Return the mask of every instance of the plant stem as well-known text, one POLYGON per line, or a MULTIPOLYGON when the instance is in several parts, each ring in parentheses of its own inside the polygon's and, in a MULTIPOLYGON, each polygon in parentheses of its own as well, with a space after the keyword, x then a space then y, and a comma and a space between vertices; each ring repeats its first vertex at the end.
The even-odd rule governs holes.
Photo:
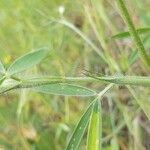
POLYGON ((93 82, 93 81, 97 82, 94 78, 88 77, 63 77, 59 76, 61 77, 57 76, 59 77, 55 76, 46 76, 48 77, 43 77, 33 78, 25 80, 22 80, 20 85, 19 86, 23 88, 27 88, 39 86, 48 84, 63 83, 82 83, 93 82))
POLYGON ((150 87, 150 77, 146 76, 148 77, 144 76, 101 76, 103 77, 90 76, 96 79, 104 82, 113 83, 120 85, 126 85, 141 86, 150 87))
POLYGON ((147 55, 149 54, 147 54, 141 39, 140 38, 138 34, 137 30, 136 30, 131 18, 127 8, 125 5, 124 1, 122 0, 116 0, 119 8, 121 12, 123 18, 127 25, 129 29, 129 32, 135 44, 136 45, 142 60, 143 60, 146 65, 148 65, 149 68, 150 66, 150 56, 147 55))

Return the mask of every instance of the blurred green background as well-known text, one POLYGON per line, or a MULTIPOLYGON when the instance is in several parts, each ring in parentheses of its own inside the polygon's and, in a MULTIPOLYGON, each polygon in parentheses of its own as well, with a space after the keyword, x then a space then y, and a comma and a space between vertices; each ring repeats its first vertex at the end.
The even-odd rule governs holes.
MULTIPOLYGON (((49 55, 41 64, 25 73, 25 76, 43 75, 82 76, 85 69, 95 73, 106 74, 115 74, 119 72, 130 75, 149 75, 149 73, 143 66, 138 56, 131 66, 130 59, 135 51, 135 47, 132 43, 130 38, 122 40, 112 40, 111 36, 120 32, 127 31, 127 28, 120 16, 114 0, 36 0, 0 0, 0 58, 6 67, 14 61, 18 57, 34 49, 44 47, 48 47, 50 51, 49 55), (107 56, 108 64, 104 63, 99 55, 90 44, 88 40, 96 46, 98 50, 107 56), (71 29, 62 23, 62 18, 71 23, 75 29, 71 29), (80 36, 78 30, 87 37, 84 39, 80 36)), ((0 96, 0 150, 64 150, 71 134, 77 122, 88 105, 92 98, 66 97, 49 95, 32 92, 29 90, 16 90, 0 96)), ((138 146, 146 150, 150 149, 150 123, 144 114, 135 102, 133 96, 123 87, 115 87, 103 100, 103 134, 104 140, 103 145, 104 149, 109 150, 113 149, 113 139, 112 132, 116 130, 117 144, 121 150, 132 150, 138 139, 138 146), (109 107, 107 99, 114 102, 109 114, 109 107), (114 120, 114 127, 112 127, 112 120, 114 120)), ((127 5, 137 28, 142 27, 150 27, 150 0, 128 0, 127 5)), ((136 88, 137 92, 142 99, 149 99, 149 88, 136 88)), ((86 84, 86 86, 96 90, 98 92, 104 88, 105 84, 86 84)), ((150 51, 150 36, 147 34, 141 37, 146 38, 145 47, 150 51)), ((85 150, 85 138, 80 146, 80 150, 85 150)))

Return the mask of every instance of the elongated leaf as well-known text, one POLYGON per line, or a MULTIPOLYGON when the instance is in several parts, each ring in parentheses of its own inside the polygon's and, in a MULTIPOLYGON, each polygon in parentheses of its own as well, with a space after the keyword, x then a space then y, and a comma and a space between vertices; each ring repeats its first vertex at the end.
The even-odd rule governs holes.
POLYGON ((135 63, 135 62, 138 58, 138 50, 136 50, 132 52, 129 57, 129 64, 131 65, 135 63))
POLYGON ((150 87, 150 77, 138 76, 125 76, 121 75, 115 76, 107 76, 97 77, 94 75, 87 75, 90 76, 100 81, 102 81, 112 83, 123 85, 130 85, 141 86, 145 86, 150 87))
POLYGON ((99 150, 101 149, 101 145, 100 142, 101 144, 102 128, 102 123, 101 110, 99 100, 98 98, 94 104, 93 110, 91 116, 89 124, 87 145, 87 150, 99 150))
POLYGON ((39 86, 33 89, 39 92, 50 94, 62 95, 67 96, 92 96, 96 95, 96 92, 93 91, 87 88, 75 85, 64 83, 58 83, 54 84, 50 84, 39 86))
POLYGON ((137 99, 137 101, 140 106, 148 118, 150 122, 150 100, 148 99, 143 99, 145 98, 141 99, 137 99))
MULTIPOLYGON (((129 63, 130 65, 134 64, 137 59, 138 59, 139 55, 138 54, 138 50, 136 49, 132 51, 129 57, 129 63)), ((144 36, 143 42, 146 48, 148 49, 149 47, 149 39, 150 39, 148 34, 145 38, 144 36), (147 45, 147 43, 148 43, 148 44, 147 45)))
POLYGON ((17 114, 18 119, 19 118, 22 112, 23 108, 27 101, 27 97, 28 93, 26 89, 22 89, 24 90, 21 90, 20 95, 20 99, 18 103, 17 114))
MULTIPOLYGON (((116 39, 129 38, 130 37, 130 33, 128 31, 126 32, 122 32, 112 36, 112 38, 116 39)), ((138 34, 141 34, 150 33, 150 28, 139 28, 141 29, 137 29, 138 34)))
POLYGON ((31 52, 15 60, 10 66, 7 71, 8 74, 11 75, 18 73, 30 68, 35 65, 39 63, 40 63, 41 60, 46 57, 49 51, 47 50, 49 49, 43 48, 42 48, 36 51, 32 52, 31 52))
POLYGON ((12 79, 8 79, 4 80, 0 86, 0 94, 1 94, 10 90, 14 88, 20 84, 20 82, 12 79))
POLYGON ((81 118, 76 127, 68 144, 66 150, 77 150, 83 136, 86 128, 89 121, 90 117, 93 107, 93 102, 92 102, 86 111, 81 118))
POLYGON ((1 74, 5 73, 5 69, 4 66, 0 60, 0 74, 1 74))
POLYGON ((7 77, 4 76, 0 78, 0 87, 1 85, 5 79, 7 77))

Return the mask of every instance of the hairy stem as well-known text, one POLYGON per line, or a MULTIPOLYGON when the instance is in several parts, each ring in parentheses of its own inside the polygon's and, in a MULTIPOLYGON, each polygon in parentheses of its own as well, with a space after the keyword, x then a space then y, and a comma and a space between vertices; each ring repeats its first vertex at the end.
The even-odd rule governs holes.
POLYGON ((147 54, 141 39, 140 38, 136 29, 129 14, 127 7, 125 5, 124 0, 116 0, 120 10, 123 18, 127 25, 129 29, 129 32, 135 44, 136 45, 142 60, 143 60, 146 65, 148 65, 149 68, 150 66, 150 56, 147 55, 149 54, 147 54))

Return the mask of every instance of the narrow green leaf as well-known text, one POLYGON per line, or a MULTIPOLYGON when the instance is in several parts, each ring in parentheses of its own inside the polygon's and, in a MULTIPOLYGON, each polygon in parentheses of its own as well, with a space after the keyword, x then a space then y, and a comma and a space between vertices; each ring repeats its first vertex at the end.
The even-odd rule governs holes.
POLYGON ((0 74, 4 74, 5 73, 5 69, 4 66, 0 60, 0 74))
POLYGON ((84 87, 71 84, 63 83, 56 83, 54 84, 49 84, 40 86, 33 88, 35 90, 39 92, 50 94, 60 95, 69 96, 92 96, 96 95, 96 92, 95 92, 90 89, 84 87))
POLYGON ((135 50, 130 54, 129 59, 129 63, 130 65, 134 64, 138 57, 138 50, 135 50))
POLYGON ((100 142, 101 144, 102 134, 102 124, 101 109, 99 99, 97 99, 94 104, 92 112, 90 119, 88 132, 87 145, 87 150, 101 150, 101 146, 100 142))
POLYGON ((92 102, 86 111, 81 118, 76 127, 73 133, 67 146, 66 150, 77 150, 83 136, 86 128, 88 124, 90 117, 93 107, 93 102, 92 102))
POLYGON ((27 99, 28 91, 25 89, 24 89, 20 91, 20 97, 18 103, 17 114, 17 116, 19 119, 22 112, 23 108, 27 101, 27 99))
POLYGON ((30 68, 35 65, 41 62, 43 58, 44 59, 46 57, 49 51, 49 50, 45 48, 42 48, 36 51, 31 52, 15 60, 10 66, 7 70, 8 75, 12 75, 23 71, 30 68))
POLYGON ((148 118, 150 122, 150 100, 149 99, 145 99, 143 98, 141 99, 137 99, 137 101, 140 106, 148 118))
POLYGON ((0 87, 1 85, 5 79, 7 77, 4 76, 0 78, 0 87))
MULTIPOLYGON (((115 39, 129 38, 130 37, 130 33, 127 31, 128 32, 123 32, 113 35, 112 38, 115 39)), ((146 27, 148 28, 141 28, 136 30, 138 34, 145 34, 150 32, 150 28, 146 27)))
MULTIPOLYGON (((98 81, 93 78, 89 77, 85 78, 79 77, 45 77, 32 78, 28 79, 24 79, 16 78, 14 75, 12 79, 16 80, 17 81, 21 81, 19 82, 21 83, 10 90, 16 89, 31 88, 35 90, 36 90, 36 88, 41 90, 42 88, 42 92, 44 92, 50 94, 55 94, 59 95, 66 94, 62 92, 68 92, 67 93, 66 95, 70 94, 70 96, 74 96, 72 95, 78 96, 79 95, 84 96, 92 96, 96 94, 97 93, 93 91, 84 87, 73 85, 74 84, 80 83, 83 82, 83 83, 86 82, 86 83, 91 82, 96 82, 98 81), (62 85, 66 85, 67 83, 67 88, 66 86, 62 87, 62 85), (66 91, 63 91, 63 87, 65 90, 66 91), (60 84, 58 85, 56 87, 56 84, 60 84), (70 89, 67 89, 71 87, 71 91, 70 89), (55 86, 56 92, 54 89, 55 86), (67 90, 70 90, 69 93, 67 90), (73 93, 70 92, 74 92, 74 95, 73 93), (77 95, 77 92, 79 94, 77 95), (76 93, 76 95, 75 94, 76 93)), ((2 83, 5 78, 5 75, 3 80, 3 78, 0 79, 0 80, 2 83)))
POLYGON ((125 76, 121 75, 115 76, 106 76, 98 77, 94 75, 88 75, 100 81, 109 82, 109 83, 113 83, 121 85, 128 85, 141 86, 145 86, 150 87, 150 77, 138 76, 125 76))
POLYGON ((3 81, 0 86, 0 94, 1 94, 10 90, 14 88, 20 84, 20 82, 12 79, 6 79, 5 81, 3 77, 3 81))
MULTIPOLYGON (((139 56, 138 54, 138 50, 136 49, 132 51, 129 57, 129 64, 131 65, 135 63, 139 56)), ((149 48, 149 44, 146 43, 149 43, 149 36, 148 34, 145 38, 144 36, 143 42, 146 48, 149 48)))

